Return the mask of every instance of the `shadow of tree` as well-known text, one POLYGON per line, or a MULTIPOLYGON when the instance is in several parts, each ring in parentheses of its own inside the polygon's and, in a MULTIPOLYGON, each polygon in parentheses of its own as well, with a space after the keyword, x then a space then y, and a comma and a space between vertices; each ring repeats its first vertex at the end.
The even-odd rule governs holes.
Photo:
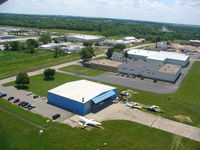
POLYGON ((30 88, 27 86, 15 86, 16 89, 21 90, 26 90, 30 88))

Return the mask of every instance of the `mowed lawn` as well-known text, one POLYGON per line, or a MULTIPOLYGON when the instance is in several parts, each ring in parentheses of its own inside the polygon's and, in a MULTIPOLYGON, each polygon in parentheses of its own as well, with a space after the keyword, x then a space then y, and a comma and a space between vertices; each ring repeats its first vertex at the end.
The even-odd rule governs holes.
MULTIPOLYGON (((178 121, 180 120, 176 120, 174 116, 180 115, 184 115, 189 116, 192 120, 192 122, 183 122, 185 123, 196 126, 200 127, 200 108, 193 104, 189 104, 186 102, 181 101, 177 100, 167 100, 168 96, 144 91, 125 87, 117 85, 110 84, 108 83, 103 83, 113 86, 117 87, 119 92, 125 90, 130 89, 139 92, 139 94, 136 94, 131 97, 131 100, 147 105, 156 105, 160 106, 164 113, 159 114, 155 113, 152 114, 158 115, 174 120, 178 121)), ((81 78, 56 72, 55 80, 49 81, 42 80, 44 79, 43 74, 31 77, 31 83, 28 90, 33 92, 41 96, 47 96, 47 91, 58 86, 67 82, 83 79, 81 78)), ((14 82, 10 83, 4 85, 8 85, 15 86, 14 82)))
MULTIPOLYGON (((31 124, 4 111, 0 110, 0 150, 47 150, 45 149, 52 150, 113 150, 151 150, 149 149, 158 150, 200 150, 200 143, 198 142, 175 135, 159 130, 138 124, 133 122, 125 121, 109 121, 103 122, 103 129, 99 129, 95 128, 89 131, 77 128, 72 128, 64 124, 56 123, 51 123, 50 126, 46 127, 41 135, 39 132, 39 128, 31 124)), ((25 114, 25 116, 29 116, 31 119, 33 114, 23 110, 19 108, 13 108, 18 110, 19 114, 25 114)), ((12 105, 8 104, 9 102, 6 101, 7 105, 7 110, 9 106, 10 112, 12 112, 12 105)), ((44 120, 42 116, 39 120, 38 124, 40 124, 40 120, 44 120)), ((0 103, 5 100, 0 99, 0 103)))
POLYGON ((77 74, 89 76, 95 76, 100 75, 104 73, 105 73, 105 71, 91 68, 87 67, 85 67, 78 65, 70 65, 72 66, 68 66, 63 68, 58 69, 60 70, 68 72, 71 72, 77 74))
POLYGON ((199 110, 200 108, 200 62, 195 62, 193 65, 193 66, 189 73, 187 74, 179 88, 175 93, 167 95, 168 96, 172 98, 176 99, 185 103, 197 105, 196 106, 199 104, 199 110))
POLYGON ((22 70, 46 64, 57 61, 71 58, 76 57, 78 57, 78 55, 67 55, 67 56, 56 59, 57 58, 53 58, 53 52, 49 51, 38 51, 38 52, 34 54, 30 54, 25 52, 21 52, 5 51, 0 51, 0 75, 5 74, 11 73, 13 72, 22 70))

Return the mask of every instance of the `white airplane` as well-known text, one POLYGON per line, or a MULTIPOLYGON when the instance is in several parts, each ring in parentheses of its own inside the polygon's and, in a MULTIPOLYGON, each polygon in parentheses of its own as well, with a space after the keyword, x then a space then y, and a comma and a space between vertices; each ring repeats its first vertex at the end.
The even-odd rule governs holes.
POLYGON ((84 121, 80 121, 79 123, 80 125, 85 127, 90 126, 100 125, 102 124, 93 120, 95 119, 88 119, 84 117, 80 116, 78 117, 80 118, 84 121))

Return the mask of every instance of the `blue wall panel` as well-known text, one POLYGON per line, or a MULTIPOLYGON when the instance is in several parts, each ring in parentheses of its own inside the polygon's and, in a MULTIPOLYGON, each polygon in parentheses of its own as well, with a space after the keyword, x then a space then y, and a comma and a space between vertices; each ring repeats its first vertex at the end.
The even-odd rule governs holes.
MULTIPOLYGON (((55 94, 49 93, 48 94, 48 99, 47 103, 54 105, 63 109, 68 110, 77 114, 85 115, 91 112, 91 108, 93 103, 92 100, 89 101, 84 104, 80 102, 79 102, 69 99, 66 98, 55 94)), ((113 90, 116 94, 111 97, 113 99, 115 99, 117 96, 117 90, 115 90, 117 89, 113 90)), ((101 95, 104 94, 103 92, 101 95)))
POLYGON ((85 113, 84 106, 85 105, 76 101, 65 98, 51 93, 48 93, 48 103, 59 107, 70 111, 75 113, 84 115, 85 113))

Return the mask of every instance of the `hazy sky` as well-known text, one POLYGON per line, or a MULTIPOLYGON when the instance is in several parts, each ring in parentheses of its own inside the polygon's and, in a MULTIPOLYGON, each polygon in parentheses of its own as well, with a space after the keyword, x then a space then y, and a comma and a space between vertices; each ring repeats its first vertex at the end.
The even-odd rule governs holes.
POLYGON ((99 17, 114 18, 118 18, 138 20, 154 21, 163 22, 179 23, 188 24, 195 24, 200 25, 200 0, 9 0, 5 3, 0 6, 0 12, 5 13, 11 13, 34 14, 44 14, 63 15, 82 16, 99 17))

